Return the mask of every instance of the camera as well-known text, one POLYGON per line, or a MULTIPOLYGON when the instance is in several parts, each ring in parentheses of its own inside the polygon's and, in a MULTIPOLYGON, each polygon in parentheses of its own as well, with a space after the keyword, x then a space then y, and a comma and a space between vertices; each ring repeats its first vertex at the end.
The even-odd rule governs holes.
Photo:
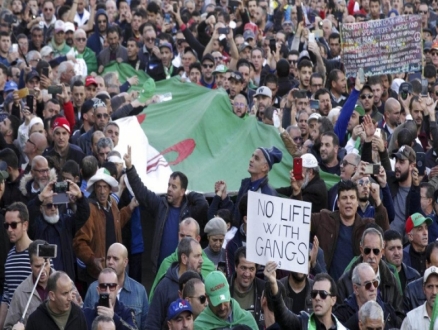
POLYGON ((5 15, 3 19, 5 23, 12 24, 18 23, 17 22, 18 20, 16 16, 11 14, 6 14, 8 15, 5 15))
POLYGON ((54 193, 58 193, 56 194, 62 193, 66 193, 69 189, 69 183, 67 182, 56 182, 54 185, 53 189, 54 193))

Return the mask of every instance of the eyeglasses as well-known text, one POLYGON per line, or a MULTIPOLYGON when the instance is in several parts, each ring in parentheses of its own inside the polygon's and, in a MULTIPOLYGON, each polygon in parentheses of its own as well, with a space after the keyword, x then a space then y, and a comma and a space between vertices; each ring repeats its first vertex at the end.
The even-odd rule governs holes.
POLYGON ((102 117, 106 119, 110 116, 106 113, 102 114, 98 114, 95 116, 99 119, 102 119, 102 117))
POLYGON ((36 144, 29 139, 31 138, 28 138, 27 142, 30 143, 36 147, 36 144))
POLYGON ((363 180, 359 180, 357 184, 359 184, 357 185, 361 187, 368 186, 369 186, 371 182, 369 180, 365 181, 363 180))
POLYGON ((322 88, 323 85, 321 84, 313 84, 310 86, 318 88, 322 88))
POLYGON ((84 42, 88 39, 84 38, 75 38, 76 41, 80 42, 84 42))
POLYGON ((372 281, 368 281, 361 284, 357 284, 356 282, 356 285, 361 286, 362 286, 367 290, 369 291, 373 285, 374 288, 377 288, 379 285, 379 281, 376 279, 372 281))
POLYGON ((431 54, 430 52, 431 56, 438 56, 438 52, 431 52, 431 54))
POLYGON ((98 284, 99 288, 99 289, 103 290, 107 290, 108 287, 111 290, 109 291, 114 291, 116 289, 117 285, 117 283, 100 283, 98 284))
POLYGON ((303 141, 303 138, 300 136, 296 137, 295 138, 294 136, 293 141, 303 141))
POLYGON ((246 107, 246 104, 244 103, 239 102, 235 102, 232 104, 236 107, 246 107))
POLYGON ((32 170, 40 174, 49 173, 50 169, 42 169, 40 170, 34 169, 32 170))
POLYGON ((98 20, 98 24, 104 23, 108 23, 107 22, 106 20, 98 20))
POLYGON ((240 82, 241 80, 241 76, 237 75, 236 73, 232 72, 230 75, 229 79, 234 79, 240 82))
POLYGON ((148 42, 153 42, 157 39, 155 38, 145 38, 145 41, 148 42))
POLYGON ((311 293, 311 298, 314 299, 316 298, 318 294, 322 300, 325 300, 328 296, 332 296, 331 294, 324 290, 312 290, 311 293))
POLYGON ((343 160, 341 164, 342 164, 343 168, 344 167, 348 165, 354 166, 355 168, 356 165, 347 161, 348 160, 343 160))
POLYGON ((370 99, 374 98, 373 97, 373 95, 371 94, 363 94, 359 97, 363 100, 367 98, 370 99))
POLYGON ((213 68, 214 66, 214 64, 203 64, 203 68, 213 68))
POLYGON ((10 227, 15 230, 16 229, 18 224, 23 222, 21 222, 20 220, 20 222, 16 222, 6 223, 6 221, 3 225, 4 229, 7 230, 8 230, 9 226, 10 227))
POLYGON ((223 60, 223 57, 214 57, 215 62, 216 61, 220 61, 223 60))
POLYGON ((204 295, 202 295, 198 297, 193 296, 188 298, 192 298, 199 299, 199 300, 201 304, 205 304, 207 297, 204 295))
POLYGON ((57 204, 49 203, 42 206, 46 207, 46 209, 52 209, 54 207, 56 210, 58 207, 58 205, 57 204))
POLYGON ((288 23, 283 23, 283 26, 293 26, 292 22, 286 22, 288 23))
POLYGON ((370 248, 364 248, 364 250, 363 250, 365 255, 369 255, 371 252, 372 251, 375 256, 378 256, 380 254, 381 250, 377 248, 372 249, 370 248))
POLYGON ((427 11, 418 11, 418 13, 422 14, 426 14, 429 12, 427 11))
POLYGON ((293 64, 293 65, 297 64, 298 60, 289 60, 289 64, 293 64))

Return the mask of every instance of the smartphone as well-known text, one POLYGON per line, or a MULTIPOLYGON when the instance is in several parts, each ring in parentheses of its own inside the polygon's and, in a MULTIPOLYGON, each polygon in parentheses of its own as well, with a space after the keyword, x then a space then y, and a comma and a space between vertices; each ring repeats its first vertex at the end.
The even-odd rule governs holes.
POLYGON ((56 258, 57 254, 57 245, 55 244, 38 244, 37 247, 37 255, 38 257, 47 258, 56 258))
POLYGON ((304 96, 300 91, 296 90, 297 91, 293 91, 292 94, 295 99, 304 98, 304 96))
POLYGON ((311 42, 315 42, 315 34, 313 33, 309 33, 308 38, 309 40, 307 41, 311 42))
POLYGON ((228 3, 232 10, 232 13, 234 13, 238 7, 239 7, 240 3, 239 1, 230 0, 228 3))
POLYGON ((28 88, 24 88, 22 89, 21 89, 17 91, 18 95, 19 98, 22 99, 29 95, 29 90, 28 88))
POLYGON ((359 68, 359 76, 360 82, 361 84, 365 84, 365 77, 363 68, 359 68))
POLYGON ((69 183, 67 182, 56 182, 53 186, 53 192, 55 193, 53 196, 53 204, 65 204, 69 203, 69 197, 67 193, 69 190, 69 183))
POLYGON ((98 306, 103 306, 108 308, 110 307, 109 300, 109 294, 107 293, 100 293, 99 296, 98 306))
POLYGON ((319 110, 320 108, 320 102, 319 100, 315 100, 311 99, 310 102, 310 108, 312 109, 319 110))
POLYGON ((26 98, 26 104, 28 107, 30 112, 33 113, 34 107, 33 108, 34 104, 34 96, 32 95, 27 95, 26 98))
POLYGON ((303 180, 302 171, 302 158, 294 158, 293 161, 293 175, 296 180, 303 180))
POLYGON ((359 125, 361 125, 362 124, 364 120, 364 116, 359 116, 359 125))
POLYGON ((228 35, 230 31, 229 32, 229 27, 224 27, 226 28, 218 28, 218 32, 219 34, 228 35))
POLYGON ((376 175, 378 175, 380 171, 380 165, 378 164, 367 164, 365 168, 365 174, 376 175))
POLYGON ((173 3, 173 10, 176 14, 178 11, 178 7, 176 3, 173 3))
MULTIPOLYGON (((48 67, 44 67, 41 72, 42 74, 43 75, 48 78, 49 76, 49 69, 48 67)), ((62 92, 62 88, 61 91, 59 94, 63 93, 62 92)))
POLYGON ((164 16, 164 20, 165 24, 170 24, 171 22, 171 17, 169 13, 165 13, 164 16))
POLYGON ((374 134, 376 136, 380 138, 381 138, 381 129, 380 128, 376 128, 376 130, 374 134))
POLYGON ((421 82, 422 86, 421 97, 428 97, 428 80, 426 79, 422 79, 421 82))
POLYGON ((217 270, 222 271, 224 273, 226 273, 226 263, 223 261, 219 261, 217 266, 217 270))
POLYGON ((16 44, 12 44, 11 48, 11 52, 18 52, 18 44, 14 43, 16 44))
POLYGON ((160 39, 156 38, 158 39, 155 39, 155 46, 159 47, 160 45, 160 39))
POLYGON ((275 39, 271 39, 269 42, 269 46, 272 53, 273 51, 275 54, 276 50, 276 41, 275 39))
POLYGON ((424 175, 426 168, 426 164, 425 159, 426 157, 424 152, 417 152, 416 155, 416 166, 418 170, 419 174, 420 175, 424 175))
POLYGON ((48 87, 48 93, 52 95, 62 94, 62 86, 54 85, 48 87))

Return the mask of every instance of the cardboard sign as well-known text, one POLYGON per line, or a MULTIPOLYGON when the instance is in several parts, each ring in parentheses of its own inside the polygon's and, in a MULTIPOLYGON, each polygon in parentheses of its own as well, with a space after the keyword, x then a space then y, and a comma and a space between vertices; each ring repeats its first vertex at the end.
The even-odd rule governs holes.
POLYGON ((363 68, 366 76, 371 76, 396 73, 409 72, 417 72, 422 70, 422 54, 421 23, 421 15, 404 15, 380 20, 373 20, 365 22, 342 24, 340 32, 341 38, 342 58, 345 68, 347 77, 355 77, 359 68, 363 68))
POLYGON ((301 273, 308 274, 310 228, 311 210, 311 203, 283 198, 275 197, 254 192, 248 192, 247 229, 247 241, 246 248, 247 260, 263 265, 270 261, 276 261, 280 269, 301 273))

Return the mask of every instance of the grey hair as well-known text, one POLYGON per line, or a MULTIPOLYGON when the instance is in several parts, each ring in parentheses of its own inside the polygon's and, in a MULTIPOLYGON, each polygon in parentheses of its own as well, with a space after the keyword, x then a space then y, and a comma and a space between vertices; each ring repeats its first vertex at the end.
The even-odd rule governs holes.
POLYGON ((60 79, 62 75, 65 71, 67 71, 69 65, 72 65, 70 66, 74 67, 74 63, 70 60, 62 62, 61 63, 58 68, 57 81, 60 81, 60 79))
POLYGON ((119 152, 116 150, 112 150, 112 151, 108 153, 108 158, 112 156, 117 156, 121 158, 122 158, 120 152, 119 152))
POLYGON ((384 322, 384 316, 383 311, 379 304, 377 302, 373 301, 369 301, 362 305, 362 306, 359 311, 359 319, 362 324, 365 324, 367 320, 371 319, 372 320, 378 320, 384 322))
POLYGON ((367 228, 363 233, 360 242, 360 246, 363 247, 364 240, 366 236, 370 234, 371 235, 375 235, 379 237, 380 241, 381 245, 380 243, 381 248, 383 248, 383 237, 381 232, 375 228, 367 228))
POLYGON ((182 261, 182 256, 183 254, 189 257, 189 256, 192 251, 192 247, 191 243, 194 242, 197 244, 199 244, 200 243, 193 238, 189 237, 184 237, 179 243, 177 248, 178 262, 179 263, 183 262, 182 261))
POLYGON ((361 156, 360 156, 357 154, 353 154, 353 163, 357 165, 355 166, 358 166, 361 160, 361 156))
POLYGON ((302 113, 306 113, 308 116, 309 118, 309 115, 307 111, 303 109, 304 110, 299 110, 301 111, 297 112, 295 118, 298 123, 299 117, 302 113))
POLYGON ((374 272, 374 271, 370 265, 370 264, 364 262, 359 264, 353 269, 352 276, 352 283, 360 285, 361 283, 360 272, 368 268, 369 269, 374 272))
POLYGON ((98 330, 99 324, 102 323, 113 323, 115 329, 115 324, 113 319, 111 317, 104 315, 98 315, 93 321, 91 330, 98 330))
POLYGON ((27 62, 30 62, 36 54, 39 55, 40 60, 41 59, 41 55, 38 51, 34 50, 32 50, 27 53, 26 58, 27 62))
POLYGON ((98 151, 103 148, 110 147, 111 151, 114 147, 114 145, 111 139, 106 137, 102 137, 104 138, 100 138, 96 144, 96 147, 98 151))
POLYGON ((182 222, 181 220, 180 226, 183 225, 187 226, 192 224, 193 223, 194 223, 196 227, 196 231, 197 235, 200 235, 200 227, 198 222, 194 219, 190 217, 187 218, 185 218, 182 222))
POLYGON ((118 77, 118 74, 115 72, 110 72, 103 75, 104 82, 106 87, 110 86, 111 85, 115 84, 114 80, 118 77))
POLYGON ((86 38, 87 38, 87 34, 86 33, 82 28, 78 28, 74 33, 74 37, 76 37, 83 34, 85 37, 86 38))

